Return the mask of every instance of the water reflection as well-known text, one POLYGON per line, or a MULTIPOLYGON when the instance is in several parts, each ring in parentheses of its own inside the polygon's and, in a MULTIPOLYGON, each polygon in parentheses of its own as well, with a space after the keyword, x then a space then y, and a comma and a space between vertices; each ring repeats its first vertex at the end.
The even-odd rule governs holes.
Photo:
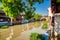
POLYGON ((32 22, 33 23, 21 24, 21 25, 15 25, 15 26, 10 27, 6 29, 0 29, 0 40, 8 40, 9 39, 10 40, 13 40, 20 35, 20 33, 27 30, 31 30, 32 28, 38 28, 40 26, 40 22, 32 22), (10 39, 9 38, 10 38, 10 39))
POLYGON ((49 40, 48 36, 44 34, 41 35, 46 38, 45 39, 45 40, 49 40))

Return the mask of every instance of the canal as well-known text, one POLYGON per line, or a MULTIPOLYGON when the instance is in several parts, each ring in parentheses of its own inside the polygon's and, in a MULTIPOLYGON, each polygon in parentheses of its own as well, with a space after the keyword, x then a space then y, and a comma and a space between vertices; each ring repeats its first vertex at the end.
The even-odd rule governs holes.
POLYGON ((6 29, 0 29, 0 40, 13 40, 17 37, 21 35, 21 33, 25 31, 30 30, 33 28, 37 28, 40 27, 41 23, 38 21, 39 22, 34 22, 25 24, 15 25, 10 27, 6 29))

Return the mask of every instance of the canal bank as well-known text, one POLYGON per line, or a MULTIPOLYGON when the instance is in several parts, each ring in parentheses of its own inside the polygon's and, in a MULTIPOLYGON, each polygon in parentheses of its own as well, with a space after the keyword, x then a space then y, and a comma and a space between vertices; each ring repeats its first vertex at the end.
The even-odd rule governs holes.
POLYGON ((21 35, 21 33, 27 30, 31 30, 31 29, 35 27, 36 28, 38 28, 39 27, 41 23, 39 22, 35 22, 31 23, 19 25, 12 26, 6 29, 0 29, 0 33, 1 37, 0 35, 0 40, 6 40, 6 38, 10 37, 11 32, 13 35, 12 34, 12 39, 10 40, 13 40, 17 37, 21 35), (13 34, 11 30, 13 29, 13 34), (28 26, 28 29, 27 28, 28 26))

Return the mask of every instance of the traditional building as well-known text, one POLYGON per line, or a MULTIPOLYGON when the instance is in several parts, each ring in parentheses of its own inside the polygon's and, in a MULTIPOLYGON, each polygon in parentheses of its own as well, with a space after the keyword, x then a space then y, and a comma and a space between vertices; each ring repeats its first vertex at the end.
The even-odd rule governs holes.
POLYGON ((4 12, 5 11, 0 11, 0 16, 6 16, 4 12))
POLYGON ((15 22, 19 23, 23 22, 21 21, 24 20, 24 15, 25 14, 21 13, 15 18, 15 22))
POLYGON ((60 0, 51 0, 51 11, 53 15, 52 18, 52 22, 51 23, 53 27, 53 31, 56 32, 58 33, 56 34, 60 34, 60 0))
POLYGON ((9 17, 5 15, 4 11, 0 11, 0 22, 3 21, 10 21, 10 18, 9 17))
MULTIPOLYGON (((24 18, 24 13, 20 13, 17 17, 12 20, 12 23, 21 23, 24 18)), ((6 16, 4 11, 0 11, 0 20, 7 20, 11 21, 11 19, 7 16, 6 16)))

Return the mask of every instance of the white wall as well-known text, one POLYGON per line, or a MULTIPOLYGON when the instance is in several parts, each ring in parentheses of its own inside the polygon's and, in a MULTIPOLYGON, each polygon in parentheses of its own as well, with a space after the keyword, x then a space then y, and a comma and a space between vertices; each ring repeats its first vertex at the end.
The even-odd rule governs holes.
POLYGON ((52 11, 50 6, 48 9, 48 16, 52 17, 53 16, 52 11))
POLYGON ((55 28, 54 30, 58 33, 60 34, 60 16, 58 15, 56 16, 55 17, 55 21, 54 19, 55 23, 54 29, 55 28))

